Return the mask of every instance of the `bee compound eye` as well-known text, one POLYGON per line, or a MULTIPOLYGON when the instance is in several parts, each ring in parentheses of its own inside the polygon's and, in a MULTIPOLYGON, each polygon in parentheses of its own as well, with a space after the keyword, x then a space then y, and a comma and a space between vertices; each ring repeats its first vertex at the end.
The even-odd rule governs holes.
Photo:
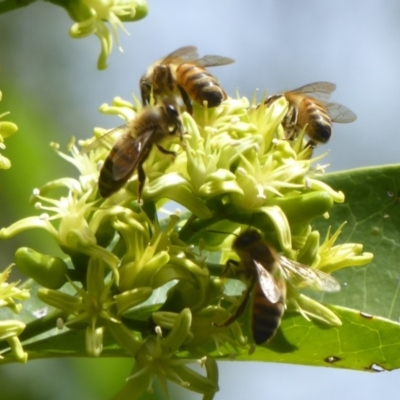
POLYGON ((172 105, 171 104, 167 104, 166 107, 167 114, 171 117, 175 117, 175 118, 179 116, 177 109, 172 105))

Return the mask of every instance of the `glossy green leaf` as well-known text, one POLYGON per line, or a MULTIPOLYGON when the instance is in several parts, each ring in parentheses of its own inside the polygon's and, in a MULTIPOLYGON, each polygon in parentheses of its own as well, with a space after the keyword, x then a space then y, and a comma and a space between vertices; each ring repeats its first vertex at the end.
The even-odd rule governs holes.
POLYGON ((288 313, 282 323, 282 331, 272 340, 270 344, 258 347, 252 355, 245 354, 237 356, 236 360, 268 361, 317 366, 326 366, 378 372, 400 368, 400 324, 382 318, 365 316, 356 311, 333 306, 332 310, 341 318, 343 326, 335 328, 329 328, 306 321, 299 313, 288 313))
POLYGON ((323 238, 330 225, 333 231, 343 222, 348 221, 339 237, 338 243, 349 242, 360 243, 364 245, 364 251, 374 253, 374 260, 366 266, 345 269, 333 274, 342 283, 342 290, 334 294, 325 295, 321 298, 323 302, 348 307, 367 313, 387 318, 398 322, 400 315, 400 179, 400 164, 381 167, 366 168, 325 175, 323 180, 335 189, 345 192, 345 202, 334 206, 330 213, 330 218, 326 220, 321 218, 315 222, 313 227, 319 231, 323 238))

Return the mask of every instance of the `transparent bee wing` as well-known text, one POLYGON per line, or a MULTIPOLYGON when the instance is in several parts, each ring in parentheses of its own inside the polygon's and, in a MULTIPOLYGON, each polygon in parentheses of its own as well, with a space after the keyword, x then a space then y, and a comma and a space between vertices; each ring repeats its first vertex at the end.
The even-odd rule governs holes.
POLYGON ((263 293, 268 300, 272 303, 277 303, 281 297, 281 292, 275 281, 275 279, 270 272, 265 269, 263 265, 255 260, 253 260, 254 264, 255 264, 258 276, 258 280, 263 293))
POLYGON ((151 149, 151 139, 153 134, 153 130, 148 130, 138 137, 134 137, 128 134, 121 138, 115 145, 111 151, 110 156, 113 162, 112 174, 115 181, 119 181, 127 178, 137 167, 139 163, 148 153, 151 149))
POLYGON ((197 64, 203 67, 208 67, 225 65, 229 64, 234 63, 235 60, 231 58, 214 55, 207 55, 197 60, 196 63, 197 64))
POLYGON ((110 150, 115 142, 115 138, 123 135, 127 131, 128 124, 125 124, 118 127, 112 129, 108 131, 102 136, 95 139, 89 143, 84 145, 84 146, 81 150, 81 154, 85 154, 92 150, 96 149, 100 147, 104 147, 110 150))
POLYGON ((193 61, 197 60, 199 57, 196 46, 187 46, 178 49, 166 56, 161 62, 161 64, 167 64, 178 61, 185 62, 193 61))
POLYGON ((316 83, 311 83, 298 88, 287 93, 301 93, 313 98, 314 98, 323 102, 328 102, 330 98, 330 94, 336 89, 336 85, 332 83, 328 82, 314 82, 316 83))
POLYGON ((292 260, 290 260, 280 255, 280 262, 279 262, 283 275, 288 282, 299 288, 308 288, 319 291, 330 292, 335 292, 340 291, 340 285, 338 281, 330 275, 318 270, 292 260))
POLYGON ((325 106, 332 121, 338 123, 349 123, 355 121, 357 117, 356 114, 346 107, 340 104, 336 103, 329 103, 325 105, 325 106))

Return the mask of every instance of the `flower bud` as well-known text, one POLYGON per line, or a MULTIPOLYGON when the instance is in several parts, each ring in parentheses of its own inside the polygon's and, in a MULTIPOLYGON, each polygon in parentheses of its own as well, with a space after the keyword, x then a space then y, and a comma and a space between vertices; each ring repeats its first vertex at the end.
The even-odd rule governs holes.
POLYGON ((178 316, 170 332, 166 338, 162 341, 162 345, 168 352, 172 353, 176 352, 185 341, 187 339, 187 335, 189 334, 192 318, 191 312, 189 308, 184 308, 178 316))
POLYGON ((58 289, 66 283, 67 265, 61 258, 42 254, 32 249, 26 247, 22 247, 17 250, 15 254, 14 259, 17 268, 22 272, 43 286, 50 289, 58 289))
POLYGON ((339 326, 343 325, 339 317, 333 312, 331 310, 320 303, 302 294, 296 294, 295 298, 288 298, 288 310, 294 308, 294 310, 300 312, 305 318, 309 317, 313 319, 316 319, 325 323, 332 326, 339 326))
POLYGON ((275 205, 280 207, 284 213, 290 225, 303 224, 308 224, 311 220, 324 214, 332 208, 333 204, 333 200, 331 195, 324 191, 318 191, 314 192, 306 193, 300 195, 281 197, 276 197, 268 201, 268 205, 275 205))
POLYGON ((90 356, 96 357, 100 356, 103 348, 103 339, 104 327, 101 327, 93 328, 89 326, 86 330, 86 353, 90 356))
POLYGON ((110 332, 118 344, 120 346, 130 354, 134 357, 138 350, 143 346, 143 342, 127 327, 122 323, 115 323, 107 320, 107 328, 110 332))
POLYGON ((7 340, 10 346, 12 352, 17 360, 22 363, 26 363, 28 359, 28 353, 23 351, 23 348, 21 343, 17 336, 15 336, 8 339, 7 340))
POLYGON ((56 290, 40 288, 37 293, 39 299, 46 303, 59 309, 67 312, 71 314, 79 313, 78 312, 82 304, 82 299, 79 297, 73 296, 56 290))
POLYGON ((320 258, 318 257, 320 235, 318 231, 313 231, 308 235, 305 243, 298 254, 297 261, 306 265, 313 265, 315 260, 318 264, 320 258))
POLYGON ((118 315, 120 315, 132 308, 142 303, 148 299, 152 294, 153 290, 149 287, 143 287, 137 288, 132 290, 126 291, 120 294, 114 296, 117 306, 118 311, 118 315))

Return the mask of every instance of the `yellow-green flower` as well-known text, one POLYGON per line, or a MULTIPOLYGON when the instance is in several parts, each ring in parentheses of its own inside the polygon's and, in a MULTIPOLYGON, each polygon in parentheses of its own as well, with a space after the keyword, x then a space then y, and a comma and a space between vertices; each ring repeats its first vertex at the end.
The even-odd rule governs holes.
POLYGON ((345 268, 353 266, 361 266, 371 262, 373 258, 373 254, 368 252, 363 252, 363 248, 362 244, 352 243, 346 243, 334 246, 334 244, 341 232, 345 224, 344 222, 336 231, 332 236, 329 230, 326 236, 325 241, 321 244, 318 255, 319 261, 317 264, 317 268, 329 273, 345 268))
POLYGON ((19 313, 23 305, 15 303, 14 299, 21 300, 26 300, 29 296, 29 292, 25 289, 19 289, 17 286, 19 282, 9 283, 6 282, 11 272, 11 265, 4 270, 4 271, 0 273, 0 307, 7 307, 11 309, 14 313, 19 313))
MULTIPOLYGON (((4 143, 4 140, 8 137, 15 133, 18 129, 17 125, 11 122, 7 121, 0 121, 0 150, 4 150, 6 147, 4 143)), ((0 169, 9 169, 11 165, 11 164, 10 160, 1 154, 0 155, 0 169)), ((8 112, 5 112, 0 114, 0 119, 9 114, 8 112)), ((0 102, 2 98, 2 93, 0 90, 0 102)))
POLYGON ((187 389, 204 395, 211 399, 216 391, 218 391, 218 372, 215 360, 211 358, 206 357, 200 360, 177 357, 177 353, 187 340, 190 340, 191 314, 190 309, 184 309, 177 317, 171 330, 165 338, 162 337, 162 331, 160 327, 155 328, 156 335, 149 338, 138 352, 133 370, 124 387, 117 397, 122 399, 124 395, 128 395, 132 399, 138 399, 144 391, 152 392, 152 385, 154 378, 158 379, 166 397, 169 398, 167 382, 169 380, 187 389), (192 364, 197 362, 205 367, 207 376, 204 376, 187 367, 187 364, 192 364))
MULTIPOLYGON (((18 282, 10 283, 6 283, 11 271, 11 266, 10 266, 0 273, 0 307, 9 307, 14 313, 19 313, 22 307, 22 305, 15 302, 15 300, 25 300, 29 298, 29 292, 24 289, 19 289, 17 286, 18 282)), ((23 350, 22 346, 17 336, 25 329, 25 324, 16 320, 2 320, 0 323, 0 341, 6 339, 14 356, 19 362, 26 363, 28 356, 23 350)))
POLYGON ((136 21, 145 17, 147 13, 147 4, 145 0, 74 0, 67 3, 66 8, 71 18, 77 22, 70 28, 70 35, 75 38, 81 38, 93 34, 99 37, 101 44, 101 53, 98 62, 98 69, 105 69, 107 66, 107 59, 112 50, 113 36, 117 42, 120 51, 122 51, 119 41, 118 34, 118 28, 129 34, 122 22, 136 21), (106 22, 109 23, 111 30, 107 27, 106 22))

